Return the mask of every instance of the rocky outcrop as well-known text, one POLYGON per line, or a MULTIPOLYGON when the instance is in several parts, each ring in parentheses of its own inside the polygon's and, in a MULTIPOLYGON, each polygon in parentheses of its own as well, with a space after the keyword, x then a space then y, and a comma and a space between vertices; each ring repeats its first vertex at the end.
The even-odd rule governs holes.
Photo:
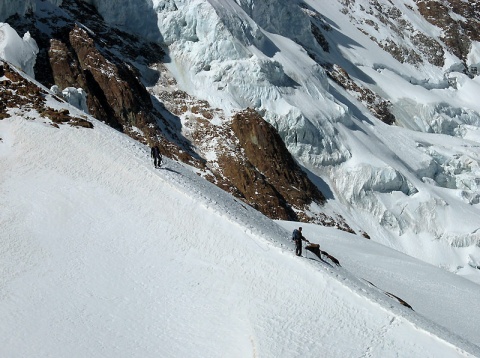
POLYGON ((51 39, 48 52, 51 72, 53 76, 53 81, 61 90, 70 87, 78 87, 86 90, 87 94, 87 105, 90 113, 97 118, 104 121, 113 127, 121 130, 123 129, 119 119, 112 115, 112 111, 108 111, 109 107, 105 108, 105 104, 103 104, 95 93, 90 90, 89 84, 75 52, 69 48, 66 44, 56 39, 51 39))
MULTIPOLYGON (((323 32, 331 32, 331 27, 323 18, 320 14, 312 10, 308 5, 304 3, 299 4, 304 13, 310 18, 311 30, 313 36, 316 41, 320 46, 324 52, 330 52, 330 46, 323 32)), ((316 57, 309 51, 310 56, 314 59, 316 57)))
POLYGON ((472 41, 480 41, 480 33, 478 29, 480 25, 480 6, 477 1, 452 0, 448 0, 440 2, 431 0, 425 1, 417 1, 418 10, 426 20, 443 30, 442 39, 452 53, 462 60, 465 61, 470 49, 472 41))
MULTIPOLYGON (((0 81, 0 119, 2 119, 10 117, 9 110, 15 112, 19 111, 24 113, 31 110, 35 111, 42 117, 49 119, 53 126, 57 127, 61 124, 68 124, 72 126, 88 128, 93 128, 93 124, 84 118, 73 115, 66 109, 54 109, 47 106, 46 98, 49 94, 34 83, 27 80, 7 64, 1 64, 0 67, 1 68, 0 77, 5 75, 6 79, 0 81)), ((53 95, 54 99, 60 101, 62 100, 53 95)))
POLYGON ((420 14, 429 22, 442 30, 442 34, 439 40, 430 37, 420 31, 409 21, 409 17, 405 15, 394 2, 381 2, 377 0, 366 1, 350 0, 338 0, 344 6, 343 12, 350 15, 351 22, 357 24, 359 30, 363 32, 400 62, 416 65, 425 62, 438 66, 443 66, 445 62, 445 50, 449 51, 465 62, 471 46, 472 41, 480 41, 480 34, 478 30, 480 22, 480 7, 476 1, 453 0, 438 1, 434 0, 416 0, 416 7, 409 5, 405 5, 410 12, 420 14), (391 35, 386 37, 382 32, 382 27, 387 27, 391 35), (414 46, 405 45, 410 43, 414 46))
POLYGON ((274 187, 280 202, 284 201, 297 208, 304 208, 313 202, 321 203, 325 200, 323 196, 300 168, 288 151, 284 143, 274 127, 267 122, 255 111, 250 108, 234 116, 231 126, 248 161, 247 166, 252 167, 252 174, 246 178, 250 181, 249 185, 242 183, 245 193, 252 195, 256 192, 255 185, 250 185, 260 179, 261 184, 265 181, 274 187))
POLYGON ((45 109, 45 93, 36 85, 33 83, 28 81, 6 63, 0 64, 2 74, 6 79, 0 81, 0 118, 9 118, 8 109, 27 111, 31 109, 34 109, 38 111, 45 109))
MULTIPOLYGON (((327 222, 329 226, 336 226, 336 220, 328 217, 310 217, 304 214, 304 210, 314 202, 320 205, 325 201, 323 196, 293 159, 275 128, 268 123, 254 109, 248 109, 238 113, 230 119, 225 117, 222 111, 211 107, 208 102, 197 100, 184 92, 178 91, 165 91, 158 94, 170 112, 183 117, 184 133, 196 148, 198 153, 205 158, 205 178, 242 200, 271 218, 289 220, 315 221, 320 224, 327 222)), ((344 224, 337 225, 344 228, 344 224)))
POLYGON ((329 77, 338 84, 355 97, 369 109, 371 113, 382 121, 387 124, 393 124, 395 121, 395 116, 390 112, 391 103, 385 100, 368 88, 361 86, 354 81, 343 68, 338 65, 325 65, 324 67, 329 77))
POLYGON ((128 60, 137 58, 140 51, 144 51, 142 58, 144 62, 162 57, 164 53, 159 46, 148 44, 121 31, 107 26, 94 7, 82 1, 64 0, 62 6, 64 11, 54 13, 34 13, 24 18, 16 17, 8 20, 20 32, 30 31, 40 48, 35 69, 37 79, 48 87, 56 84, 61 91, 68 87, 82 88, 87 93, 87 104, 89 113, 115 128, 126 133, 135 132, 134 128, 138 128, 143 134, 140 139, 145 143, 158 140, 162 135, 155 124, 157 120, 162 121, 162 116, 155 110, 149 94, 140 80, 138 71, 128 60), (45 26, 35 25, 49 22, 49 30, 45 32, 45 26), (112 48, 119 52, 112 53, 112 48), (120 58, 117 53, 123 53, 120 58))
POLYGON ((87 104, 90 114, 117 129, 122 131, 133 126, 140 128, 147 128, 148 124, 155 122, 148 113, 152 112, 153 106, 148 93, 135 76, 133 72, 126 64, 119 62, 115 63, 109 60, 97 49, 93 40, 85 30, 75 25, 69 34, 68 43, 64 43, 57 39, 52 39, 50 43, 49 56, 51 68, 55 84, 61 89, 69 87, 81 87, 87 92, 87 104))
MULTIPOLYGON (((439 66, 443 66, 444 62, 444 51, 442 44, 420 32, 416 28, 394 2, 383 2, 376 0, 367 1, 351 0, 338 0, 344 7, 342 12, 350 16, 350 21, 358 26, 357 28, 375 42, 385 51, 389 53, 400 62, 416 65, 426 62, 439 66), (388 28, 387 36, 382 28, 388 28), (408 46, 409 43, 414 46, 408 46)), ((415 12, 415 9, 406 5, 410 11, 415 12)))

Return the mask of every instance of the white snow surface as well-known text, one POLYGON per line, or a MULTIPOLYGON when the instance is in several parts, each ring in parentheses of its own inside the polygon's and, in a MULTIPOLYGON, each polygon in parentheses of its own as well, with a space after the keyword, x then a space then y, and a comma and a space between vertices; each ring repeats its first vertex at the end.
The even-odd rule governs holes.
POLYGON ((24 34, 22 39, 13 28, 9 24, 0 22, 0 58, 11 63, 23 71, 31 77, 34 78, 34 67, 39 49, 35 41, 28 32, 24 34))
MULTIPOLYGON (((65 125, 55 128, 33 112, 19 112, 0 122, 0 265, 0 355, 4 357, 265 357, 471 357, 480 356, 478 326, 480 287, 463 278, 353 235, 312 225, 305 225, 305 235, 340 260, 342 267, 331 266, 331 262, 295 257, 289 237, 291 230, 299 224, 282 222, 280 226, 196 175, 192 169, 167 159, 163 169, 154 169, 147 148, 91 118, 95 129, 76 128, 65 125), (407 301, 416 311, 410 310, 382 292, 387 291, 407 301)), ((48 106, 59 107, 59 102, 49 99, 48 106)))
POLYGON ((474 42, 473 42, 469 53, 467 59, 467 64, 472 66, 476 66, 478 71, 480 64, 480 42, 476 41, 474 42))

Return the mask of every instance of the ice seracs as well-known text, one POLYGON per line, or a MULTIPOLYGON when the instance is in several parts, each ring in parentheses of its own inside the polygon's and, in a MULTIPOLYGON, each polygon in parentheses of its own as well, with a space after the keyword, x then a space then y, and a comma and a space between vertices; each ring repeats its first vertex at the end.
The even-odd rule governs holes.
POLYGON ((87 96, 86 92, 81 88, 68 87, 60 91, 58 86, 54 85, 50 89, 53 93, 62 97, 70 104, 88 114, 87 99, 86 101, 87 96))
POLYGON ((30 77, 34 78, 34 66, 39 49, 35 41, 31 36, 29 32, 25 33, 22 39, 17 33, 9 24, 0 22, 0 58, 12 64, 27 73, 30 77))

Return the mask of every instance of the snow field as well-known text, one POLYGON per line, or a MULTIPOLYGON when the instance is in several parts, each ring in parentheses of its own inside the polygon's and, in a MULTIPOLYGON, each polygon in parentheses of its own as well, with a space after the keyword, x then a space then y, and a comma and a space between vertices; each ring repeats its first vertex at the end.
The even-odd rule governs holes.
MULTIPOLYGON (((410 357, 472 356, 463 349, 475 352, 476 347, 453 336, 448 337, 452 344, 408 321, 408 311, 394 302, 388 308, 381 297, 371 292, 364 296, 341 271, 294 256, 287 240, 289 232, 205 181, 180 164, 167 160, 165 169, 153 169, 146 148, 94 120, 95 130, 62 126, 56 129, 38 119, 33 122, 15 117, 0 121, 0 173, 9 173, 0 176, 0 220, 3 230, 0 241, 1 275, 1 297, 0 354, 10 357, 39 356, 173 357, 184 356, 213 357, 286 357, 351 356, 394 357, 400 353, 410 357)), ((428 322, 422 326, 437 328, 428 322)))

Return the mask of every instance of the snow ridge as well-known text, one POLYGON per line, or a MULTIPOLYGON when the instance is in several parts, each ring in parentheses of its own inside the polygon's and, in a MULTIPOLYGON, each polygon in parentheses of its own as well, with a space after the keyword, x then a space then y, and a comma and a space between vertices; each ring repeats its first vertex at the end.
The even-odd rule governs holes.
MULTIPOLYGON (((285 223, 286 230, 198 176, 188 167, 167 159, 162 169, 153 169, 147 148, 91 118, 95 129, 66 127, 55 128, 40 118, 28 120, 15 116, 1 122, 0 163, 11 174, 0 182, 2 197, 2 226, 7 228, 2 241, 2 260, 5 264, 0 311, 5 319, 0 328, 10 327, 4 333, 0 351, 8 356, 39 354, 60 356, 75 348, 75 356, 95 355, 116 356, 123 354, 133 357, 209 355, 213 357, 250 355, 253 351, 269 358, 281 355, 314 357, 328 345, 327 357, 364 354, 374 356, 388 356, 400 351, 410 356, 436 357, 440 354, 468 357, 479 354, 479 348, 451 332, 473 331, 470 322, 457 322, 450 331, 396 303, 381 291, 343 269, 330 266, 327 261, 314 261, 294 257, 287 234, 295 223, 285 223), (297 297, 304 305, 290 304, 297 297)), ((463 299, 478 295, 478 286, 441 270, 430 267, 463 287, 463 299)), ((377 245, 364 250, 371 252, 380 251, 379 259, 388 252, 398 260, 423 267, 427 265, 377 245)), ((332 236, 325 229, 312 225, 305 228, 308 238, 332 236)), ((456 310, 462 317, 478 307, 469 305, 467 310, 456 310)), ((416 308, 424 298, 416 297, 409 302, 416 308)), ((341 237, 335 229, 333 242, 340 243, 341 237)), ((349 251, 332 248, 328 251, 338 254, 349 251)), ((344 232, 345 238, 362 244, 344 232)), ((459 295, 458 291, 447 289, 450 295, 459 295)), ((341 259, 342 264, 348 266, 350 260, 341 259)))

